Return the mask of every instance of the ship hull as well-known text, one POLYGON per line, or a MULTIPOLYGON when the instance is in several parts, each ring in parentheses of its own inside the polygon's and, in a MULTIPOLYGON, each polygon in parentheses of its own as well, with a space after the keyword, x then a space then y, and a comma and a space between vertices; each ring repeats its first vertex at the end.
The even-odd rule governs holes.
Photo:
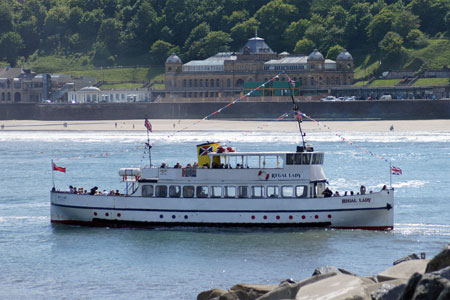
POLYGON ((61 192, 51 192, 51 222, 76 225, 119 227, 132 227, 141 228, 185 226, 197 227, 201 226, 214 227, 269 227, 273 228, 316 227, 351 229, 384 230, 393 229, 394 190, 386 190, 372 194, 339 197, 317 198, 234 198, 230 199, 218 198, 152 198, 132 196, 114 196, 80 195, 61 192))

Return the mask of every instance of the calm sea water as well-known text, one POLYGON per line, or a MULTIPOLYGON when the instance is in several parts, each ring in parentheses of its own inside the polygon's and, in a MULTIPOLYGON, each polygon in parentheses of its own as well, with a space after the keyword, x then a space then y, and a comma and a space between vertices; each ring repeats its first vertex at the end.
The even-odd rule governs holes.
MULTIPOLYGON (((362 183, 374 191, 389 183, 389 164, 358 149, 357 145, 392 160, 392 164, 403 169, 403 176, 393 176, 393 185, 396 189, 395 218, 395 230, 388 232, 375 232, 355 230, 297 229, 293 230, 193 229, 186 228, 149 230, 90 228, 49 224, 49 192, 52 186, 51 159, 55 159, 56 164, 67 168, 67 174, 54 172, 56 188, 66 189, 70 185, 87 188, 97 185, 102 189, 124 188, 118 173, 119 168, 148 164, 148 157, 143 154, 143 144, 146 140, 146 132, 10 132, 2 131, 0 138, 0 299, 195 299, 199 292, 216 287, 226 289, 237 283, 276 284, 287 278, 301 280, 311 275, 315 267, 329 265, 341 267, 360 275, 371 275, 390 267, 394 260, 414 252, 426 252, 428 257, 435 255, 450 239, 450 133, 409 133, 342 133, 353 145, 341 142, 333 133, 328 132, 308 134, 307 139, 317 150, 325 152, 325 170, 333 190, 357 190, 362 183)), ((293 151, 298 141, 296 134, 275 132, 261 133, 215 131, 206 133, 198 132, 187 132, 168 137, 171 133, 152 133, 153 147, 152 151, 153 163, 158 164, 164 161, 171 165, 177 162, 184 164, 195 161, 195 145, 208 140, 221 141, 242 151, 293 151)))

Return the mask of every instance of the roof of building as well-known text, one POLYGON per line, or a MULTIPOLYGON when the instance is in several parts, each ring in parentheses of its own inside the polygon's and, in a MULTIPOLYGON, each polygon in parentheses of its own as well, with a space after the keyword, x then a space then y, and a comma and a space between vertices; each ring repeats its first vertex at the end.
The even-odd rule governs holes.
POLYGON ((244 50, 248 50, 250 54, 272 53, 275 53, 267 44, 264 40, 264 39, 257 36, 254 37, 249 39, 245 46, 241 49, 240 53, 245 53, 246 51, 244 50))
POLYGON ((182 64, 182 61, 179 56, 178 56, 174 53, 173 53, 167 58, 165 63, 168 64, 182 64))
POLYGON ((208 58, 204 60, 193 60, 189 62, 184 64, 183 66, 207 66, 220 65, 224 65, 224 61, 227 60, 236 60, 236 56, 234 52, 220 52, 215 55, 208 58))
POLYGON ((311 60, 324 60, 324 56, 317 50, 319 49, 314 49, 314 50, 310 55, 309 53, 308 60, 308 61, 311 60))
MULTIPOLYGON (((289 56, 287 57, 283 57, 285 58, 271 60, 265 63, 265 65, 290 65, 307 64, 307 62, 309 58, 308 56, 289 56)), ((335 61, 328 59, 324 60, 326 64, 331 64, 335 63, 335 61)))
MULTIPOLYGON (((13 78, 20 77, 20 75, 25 74, 24 70, 21 68, 16 68, 6 67, 2 69, 0 69, 0 77, 3 78, 13 78)), ((29 70, 26 71, 30 74, 29 70)))
POLYGON ((93 86, 86 86, 88 87, 84 87, 79 90, 82 92, 98 92, 102 91, 97 87, 93 86))
POLYGON ((353 58, 351 54, 345 49, 343 49, 341 53, 337 56, 336 60, 349 60, 353 61, 353 58))

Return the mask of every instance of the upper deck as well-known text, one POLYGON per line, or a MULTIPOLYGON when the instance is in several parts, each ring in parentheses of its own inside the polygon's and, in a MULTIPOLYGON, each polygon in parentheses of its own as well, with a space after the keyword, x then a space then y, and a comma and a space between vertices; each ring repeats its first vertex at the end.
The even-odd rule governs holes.
POLYGON ((258 181, 269 182, 284 182, 295 181, 305 183, 327 181, 323 169, 324 154, 320 152, 224 152, 220 153, 216 152, 210 152, 205 155, 210 159, 210 164, 205 164, 201 167, 194 164, 178 167, 151 167, 141 168, 140 181, 179 182, 252 182, 258 181))

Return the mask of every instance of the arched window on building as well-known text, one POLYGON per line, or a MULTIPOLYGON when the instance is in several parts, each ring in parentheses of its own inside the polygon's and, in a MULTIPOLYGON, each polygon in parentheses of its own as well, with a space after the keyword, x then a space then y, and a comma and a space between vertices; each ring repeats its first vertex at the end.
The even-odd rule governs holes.
POLYGON ((5 94, 6 93, 2 92, 1 99, 1 101, 5 101, 5 94))
POLYGON ((205 87, 208 87, 209 85, 209 80, 207 79, 205 79, 205 87))
POLYGON ((313 64, 311 64, 310 67, 311 70, 315 69, 315 65, 313 64))
POLYGON ((227 87, 231 87, 231 80, 229 79, 227 79, 227 87))
POLYGON ((199 82, 199 86, 202 87, 203 87, 203 79, 200 79, 199 82))
POLYGON ((210 82, 210 87, 214 87, 214 79, 211 79, 210 82))
POLYGON ((7 94, 7 101, 11 101, 11 95, 9 91, 7 94))
POLYGON ((220 80, 218 79, 216 79, 216 87, 220 87, 220 80))
POLYGON ((192 87, 192 79, 189 79, 189 87, 192 87))
POLYGON ((197 79, 194 79, 194 87, 197 87, 198 86, 198 82, 197 79))
POLYGON ((186 79, 184 79, 183 82, 183 87, 186 87, 186 79))
POLYGON ((310 85, 313 86, 315 85, 315 82, 314 77, 311 77, 311 80, 310 85))
POLYGON ((245 82, 241 79, 238 79, 236 82, 236 86, 238 87, 242 87, 244 83, 245 82))
POLYGON ((319 85, 322 85, 323 83, 322 77, 319 77, 319 85))
POLYGON ((326 77, 326 85, 330 85, 330 81, 329 77, 326 77))

